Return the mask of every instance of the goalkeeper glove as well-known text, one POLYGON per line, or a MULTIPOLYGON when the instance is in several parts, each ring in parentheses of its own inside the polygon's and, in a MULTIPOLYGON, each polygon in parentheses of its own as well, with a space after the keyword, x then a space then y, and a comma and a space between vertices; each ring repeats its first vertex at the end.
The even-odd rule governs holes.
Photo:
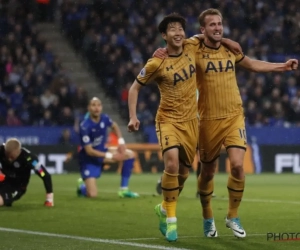
POLYGON ((1 173, 0 174, 0 182, 4 181, 5 179, 5 175, 1 173))

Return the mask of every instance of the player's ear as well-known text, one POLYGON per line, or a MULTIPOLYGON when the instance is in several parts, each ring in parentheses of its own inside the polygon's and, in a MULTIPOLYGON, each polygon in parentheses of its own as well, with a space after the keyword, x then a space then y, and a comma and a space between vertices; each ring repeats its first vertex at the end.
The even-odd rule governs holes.
POLYGON ((167 36, 166 33, 161 33, 162 37, 165 41, 167 40, 167 36))
POLYGON ((200 28, 200 32, 203 34, 205 34, 205 30, 204 27, 201 26, 200 28))

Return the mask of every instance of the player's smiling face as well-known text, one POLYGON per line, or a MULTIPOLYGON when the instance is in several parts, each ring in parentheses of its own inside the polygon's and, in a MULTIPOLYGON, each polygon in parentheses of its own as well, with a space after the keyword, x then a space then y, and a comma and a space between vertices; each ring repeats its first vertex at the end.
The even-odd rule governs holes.
POLYGON ((96 118, 99 117, 102 111, 102 104, 100 100, 96 99, 95 100, 91 100, 90 104, 89 105, 89 112, 92 118, 96 118))
POLYGON ((173 23, 169 23, 168 26, 166 33, 167 34, 162 34, 164 40, 166 40, 166 41, 169 46, 176 47, 182 47, 184 38, 185 38, 185 32, 182 26, 179 22, 175 22, 173 23))
POLYGON ((201 27, 201 31, 212 43, 221 42, 221 40, 223 36, 223 29, 222 18, 218 15, 207 15, 205 18, 205 27, 201 27))

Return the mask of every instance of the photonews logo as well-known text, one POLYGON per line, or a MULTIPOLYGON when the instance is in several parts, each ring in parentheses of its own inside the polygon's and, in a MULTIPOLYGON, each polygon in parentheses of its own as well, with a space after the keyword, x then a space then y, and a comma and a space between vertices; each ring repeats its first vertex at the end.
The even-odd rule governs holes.
POLYGON ((299 240, 300 242, 300 232, 288 233, 287 232, 281 233, 273 233, 269 232, 268 234, 267 232, 267 241, 294 241, 299 240))

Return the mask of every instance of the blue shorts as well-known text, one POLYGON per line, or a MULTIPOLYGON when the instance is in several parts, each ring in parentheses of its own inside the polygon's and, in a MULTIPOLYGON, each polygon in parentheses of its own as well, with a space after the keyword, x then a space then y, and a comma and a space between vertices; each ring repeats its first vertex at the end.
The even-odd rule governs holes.
POLYGON ((90 164, 86 163, 88 164, 82 164, 80 167, 80 173, 83 180, 90 178, 98 178, 100 177, 102 172, 103 164, 99 165, 90 164))
MULTIPOLYGON (((79 154, 79 158, 80 172, 82 179, 93 178, 99 178, 101 175, 104 163, 104 158, 92 157, 87 156, 84 152, 85 151, 81 151, 79 154)), ((109 150, 106 148, 102 149, 100 150, 106 152, 109 150)))

